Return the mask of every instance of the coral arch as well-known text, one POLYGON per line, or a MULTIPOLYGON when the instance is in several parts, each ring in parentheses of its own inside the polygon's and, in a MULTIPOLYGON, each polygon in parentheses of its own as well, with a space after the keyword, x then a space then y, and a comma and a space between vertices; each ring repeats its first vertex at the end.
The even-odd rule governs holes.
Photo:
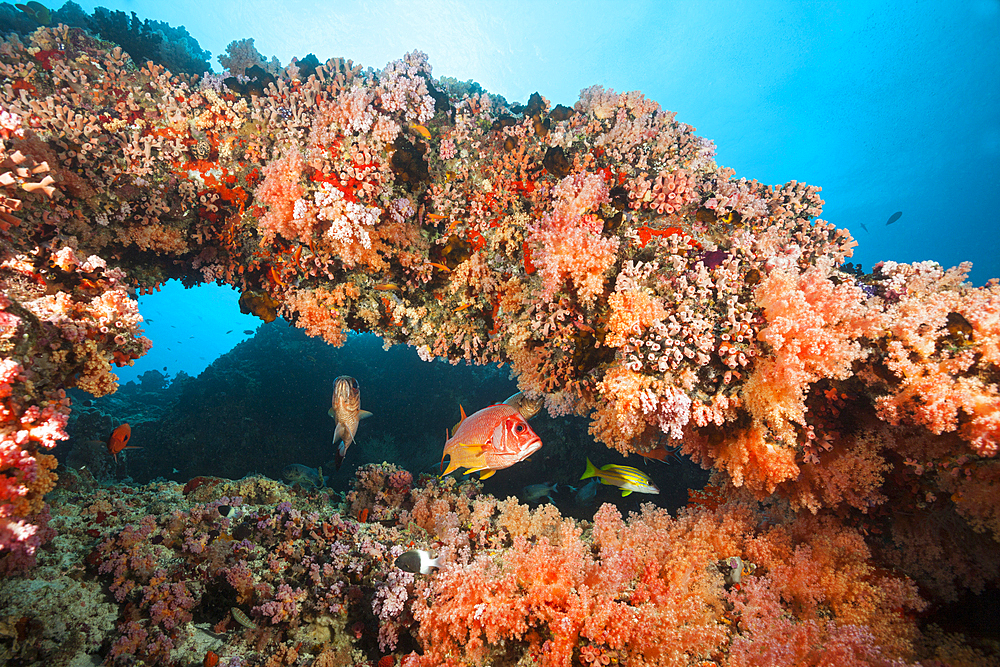
POLYGON ((997 538, 1000 530, 994 504, 975 500, 994 496, 999 422, 1000 291, 995 280, 978 289, 964 282, 968 268, 884 262, 865 275, 844 263, 855 244, 848 232, 820 219, 820 189, 800 183, 766 186, 715 163, 713 144, 642 95, 589 87, 571 110, 533 94, 526 104, 512 104, 471 84, 433 76, 425 55, 414 52, 376 72, 337 58, 310 69, 248 67, 252 85, 215 76, 174 75, 155 63, 133 63, 126 53, 77 29, 57 25, 0 42, 2 166, 0 212, 0 389, 2 437, 0 543, 8 567, 27 561, 46 534, 43 496, 54 484, 52 449, 65 436, 69 386, 100 395, 116 390, 112 366, 128 364, 148 350, 134 296, 173 279, 234 285, 248 309, 265 318, 279 315, 336 346, 349 330, 375 332, 389 342, 413 345, 422 357, 509 364, 526 395, 543 398, 550 415, 589 415, 593 437, 620 451, 650 454, 675 446, 716 473, 716 484, 743 487, 760 499, 776 493, 794 508, 836 508, 871 518, 890 497, 908 507, 932 505, 997 538))

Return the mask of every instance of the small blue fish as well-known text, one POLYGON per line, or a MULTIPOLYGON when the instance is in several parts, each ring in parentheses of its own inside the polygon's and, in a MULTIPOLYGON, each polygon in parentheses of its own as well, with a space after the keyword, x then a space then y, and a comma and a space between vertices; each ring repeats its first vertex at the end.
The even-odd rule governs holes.
POLYGON ((583 486, 576 492, 575 499, 579 505, 586 505, 592 502, 596 499, 597 492, 601 484, 600 480, 595 478, 583 486))
POLYGON ((540 502, 542 498, 548 498, 549 502, 553 502, 552 493, 557 492, 557 483, 542 483, 525 486, 522 490, 521 498, 528 503, 540 502))
POLYGON ((897 211, 890 216, 885 225, 890 225, 897 221, 902 215, 902 211, 897 211))

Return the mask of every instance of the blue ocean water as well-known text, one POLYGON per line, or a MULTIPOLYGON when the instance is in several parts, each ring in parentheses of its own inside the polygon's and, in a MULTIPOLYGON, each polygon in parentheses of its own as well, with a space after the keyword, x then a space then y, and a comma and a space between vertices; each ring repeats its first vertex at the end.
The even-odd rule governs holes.
MULTIPOLYGON (((104 0, 80 3, 89 12, 99 5, 184 27, 215 60, 230 41, 253 36, 257 50, 284 63, 312 52, 321 60, 340 55, 376 69, 416 48, 429 54, 435 75, 474 80, 511 101, 523 101, 536 90, 555 104, 573 105, 581 89, 596 84, 620 91, 639 90, 716 143, 718 163, 735 168, 736 175, 775 185, 794 179, 823 187, 824 218, 849 229, 859 243, 853 259, 867 270, 877 261, 936 261, 946 266, 972 261, 971 279, 976 285, 1000 274, 1000 258, 993 241, 1000 219, 1000 4, 999 0, 851 2, 740 1, 692 2, 391 2, 387 1, 311 2, 148 2, 104 0), (898 210, 903 215, 890 226, 885 223, 898 210)), ((143 312, 153 319, 146 331, 155 344, 152 353, 119 375, 127 381, 152 368, 196 375, 221 352, 231 348, 255 322, 239 313, 233 291, 212 286, 188 290, 170 286, 141 300, 143 312)))

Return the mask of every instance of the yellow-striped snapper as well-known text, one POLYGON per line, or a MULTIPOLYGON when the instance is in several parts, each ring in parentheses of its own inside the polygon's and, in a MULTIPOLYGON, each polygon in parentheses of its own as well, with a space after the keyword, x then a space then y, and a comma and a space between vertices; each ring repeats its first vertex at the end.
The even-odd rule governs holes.
POLYGON ((652 494, 660 494, 659 490, 649 477, 637 469, 629 466, 610 464, 597 468, 588 458, 586 462, 586 469, 580 480, 595 477, 599 478, 603 484, 617 486, 622 490, 622 497, 628 496, 633 492, 652 494))

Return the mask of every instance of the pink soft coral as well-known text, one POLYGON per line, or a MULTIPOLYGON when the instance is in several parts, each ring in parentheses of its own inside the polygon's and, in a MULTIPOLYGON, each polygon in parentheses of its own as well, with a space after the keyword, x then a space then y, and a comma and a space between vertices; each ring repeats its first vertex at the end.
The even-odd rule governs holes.
POLYGON ((584 303, 592 303, 603 292, 606 272, 614 262, 619 242, 618 238, 602 237, 603 222, 591 212, 608 201, 608 189, 604 178, 597 174, 576 174, 565 177, 555 188, 553 211, 545 216, 533 229, 529 241, 540 247, 531 257, 543 279, 543 298, 549 301, 566 281, 571 281, 584 303))
POLYGON ((299 240, 307 244, 311 237, 314 220, 306 216, 303 208, 304 202, 296 207, 303 195, 303 189, 300 182, 305 165, 304 157, 297 149, 292 149, 284 156, 269 163, 264 169, 264 180, 255 192, 255 196, 264 204, 268 205, 268 211, 260 218, 259 227, 266 241, 272 241, 277 234, 289 240, 299 240))

